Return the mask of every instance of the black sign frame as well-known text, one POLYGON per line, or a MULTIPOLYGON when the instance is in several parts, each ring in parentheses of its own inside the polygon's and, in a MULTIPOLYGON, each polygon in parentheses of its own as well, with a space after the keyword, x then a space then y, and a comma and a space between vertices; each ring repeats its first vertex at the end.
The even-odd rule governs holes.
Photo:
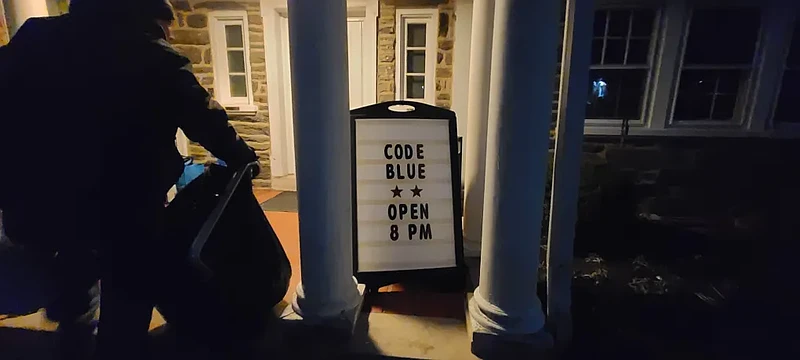
POLYGON ((390 101, 354 109, 350 111, 351 139, 351 156, 353 224, 353 272, 359 282, 364 284, 370 289, 376 289, 381 286, 402 282, 421 282, 433 285, 442 290, 462 291, 467 283, 463 244, 461 185, 461 163, 457 130, 457 121, 456 114, 450 110, 412 101, 390 101), (437 120, 448 121, 451 174, 451 179, 453 207, 454 247, 456 263, 455 267, 434 269, 406 270, 375 272, 359 272, 358 237, 357 175, 356 152, 356 121, 364 119, 394 120, 399 119, 437 120), (409 111, 395 111, 390 109, 397 106, 405 107, 409 111))

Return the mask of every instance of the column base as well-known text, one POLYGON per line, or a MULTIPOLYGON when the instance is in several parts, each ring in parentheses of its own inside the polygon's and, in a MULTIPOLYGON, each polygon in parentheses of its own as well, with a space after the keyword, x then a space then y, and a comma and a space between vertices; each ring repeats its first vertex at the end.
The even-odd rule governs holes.
MULTIPOLYGON (((502 318, 497 316, 500 314, 493 314, 491 320, 480 308, 475 298, 477 293, 471 295, 468 306, 469 314, 468 326, 471 338, 471 349, 473 354, 484 360, 492 359, 541 358, 548 358, 554 354, 554 338, 543 327, 539 330, 532 333, 524 333, 508 332, 508 328, 496 322, 502 318)), ((513 323, 518 322, 523 322, 527 319, 513 319, 506 317, 503 322, 513 323)))
POLYGON ((552 313, 548 315, 548 322, 547 327, 554 338, 556 349, 562 350, 567 348, 572 339, 573 329, 572 317, 571 313, 567 312, 565 313, 552 313))
POLYGON ((353 334, 357 320, 363 306, 366 287, 362 284, 358 284, 357 289, 359 298, 355 307, 343 312, 338 316, 332 317, 305 317, 294 310, 294 306, 287 306, 281 315, 284 324, 294 332, 307 332, 310 334, 317 334, 321 332, 339 338, 349 338, 353 334))

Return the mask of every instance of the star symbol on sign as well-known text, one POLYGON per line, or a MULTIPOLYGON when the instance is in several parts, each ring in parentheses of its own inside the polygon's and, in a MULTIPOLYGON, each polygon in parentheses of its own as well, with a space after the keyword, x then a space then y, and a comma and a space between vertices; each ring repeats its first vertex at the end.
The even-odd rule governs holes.
POLYGON ((415 188, 411 190, 413 194, 412 197, 421 197, 421 192, 424 190, 415 185, 415 188))
POLYGON ((395 186, 395 189, 390 190, 393 194, 393 198, 397 197, 401 197, 401 192, 404 191, 397 186, 395 186))

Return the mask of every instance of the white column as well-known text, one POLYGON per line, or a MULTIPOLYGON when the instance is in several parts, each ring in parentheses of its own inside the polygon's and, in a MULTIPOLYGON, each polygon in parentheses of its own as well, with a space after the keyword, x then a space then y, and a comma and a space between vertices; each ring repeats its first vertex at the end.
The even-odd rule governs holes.
POLYGON ((24 23, 28 19, 34 17, 44 17, 49 16, 48 6, 46 0, 12 0, 7 3, 9 8, 6 9, 7 14, 11 19, 9 26, 11 34, 14 34, 24 23))
POLYGON ((351 130, 349 117, 346 0, 311 1, 305 0, 288 0, 288 7, 294 123, 299 215, 299 229, 301 252, 301 279, 293 305, 293 310, 305 320, 320 322, 339 319, 344 314, 352 313, 360 304, 360 296, 353 275, 352 241, 353 229, 351 186, 351 130))
POLYGON ((482 228, 486 161, 486 141, 490 86, 490 72, 492 61, 492 39, 494 19, 495 0, 475 0, 473 4, 472 29, 470 52, 467 129, 465 141, 464 175, 465 193, 464 216, 464 246, 466 256, 480 256, 482 228))
POLYGON ((486 190, 484 208, 480 282, 470 303, 470 312, 473 328, 473 352, 480 357, 494 357, 484 351, 494 352, 505 348, 496 344, 510 341, 523 343, 532 348, 540 349, 552 347, 552 338, 544 331, 545 317, 536 291, 537 285, 541 230, 549 141, 553 79, 555 75, 558 44, 558 22, 561 0, 496 0, 492 59, 486 165, 486 190))
POLYGON ((560 92, 553 181, 551 191, 551 203, 548 246, 547 306, 549 322, 557 343, 561 345, 568 343, 571 338, 571 293, 573 246, 577 220, 583 136, 588 89, 593 27, 593 0, 567 0, 560 92))

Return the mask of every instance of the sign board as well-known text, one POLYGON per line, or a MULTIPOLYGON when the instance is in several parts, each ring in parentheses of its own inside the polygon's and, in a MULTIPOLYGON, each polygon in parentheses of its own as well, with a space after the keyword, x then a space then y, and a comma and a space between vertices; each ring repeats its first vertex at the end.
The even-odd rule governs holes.
POLYGON ((461 223, 460 182, 460 161, 457 150, 456 119, 453 112, 423 104, 407 102, 388 102, 351 111, 354 135, 353 155, 354 205, 354 249, 356 273, 374 273, 459 268, 463 261, 463 247, 461 223), (392 111, 399 107, 406 112, 392 111))

